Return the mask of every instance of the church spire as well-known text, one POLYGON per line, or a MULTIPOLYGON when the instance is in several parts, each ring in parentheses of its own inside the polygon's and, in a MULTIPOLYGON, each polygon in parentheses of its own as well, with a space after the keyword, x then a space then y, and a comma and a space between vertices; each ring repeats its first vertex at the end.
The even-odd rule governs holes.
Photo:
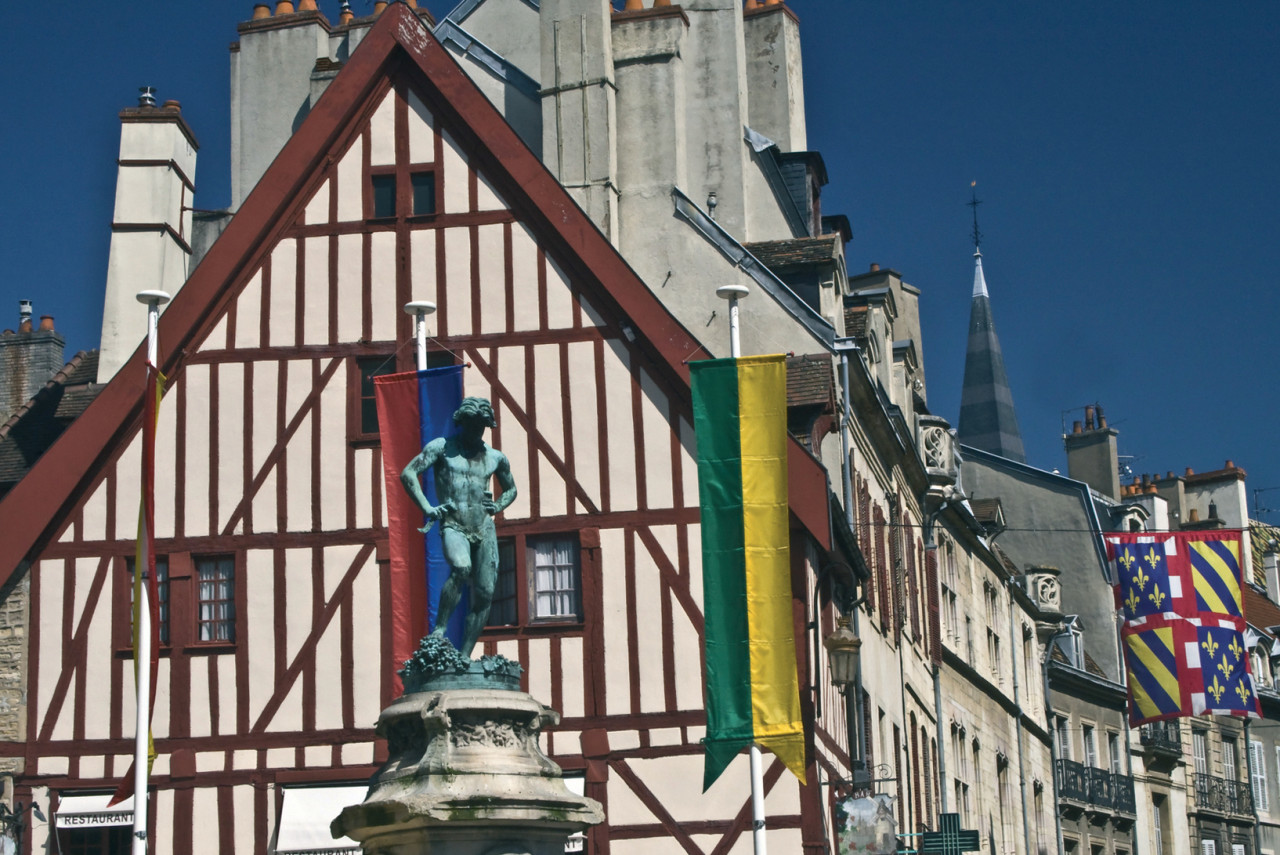
POLYGON ((975 268, 968 339, 958 432, 961 443, 1020 462, 1025 462, 1025 455, 999 341, 996 334, 991 306, 983 269, 977 214, 978 201, 975 189, 969 206, 973 209, 973 232, 975 268))

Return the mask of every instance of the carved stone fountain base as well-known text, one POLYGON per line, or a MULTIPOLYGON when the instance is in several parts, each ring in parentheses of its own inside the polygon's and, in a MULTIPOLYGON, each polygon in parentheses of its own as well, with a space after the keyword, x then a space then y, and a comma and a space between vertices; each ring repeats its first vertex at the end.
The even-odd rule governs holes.
POLYGON ((563 782, 561 769, 541 751, 538 739, 542 726, 559 722, 559 715, 524 692, 499 689, 419 690, 400 697, 381 713, 376 732, 388 740, 390 760, 372 777, 370 791, 363 803, 346 808, 330 827, 335 836, 345 835, 363 844, 365 855, 547 855, 563 853, 568 835, 604 821, 600 803, 571 793, 563 782))

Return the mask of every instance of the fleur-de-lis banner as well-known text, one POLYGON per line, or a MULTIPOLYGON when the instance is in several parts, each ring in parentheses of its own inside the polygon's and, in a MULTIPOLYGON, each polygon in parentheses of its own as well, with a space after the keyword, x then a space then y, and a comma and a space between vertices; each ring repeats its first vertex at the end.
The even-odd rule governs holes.
POLYGON ((1122 638, 1129 691, 1130 720, 1132 725, 1180 716, 1204 714, 1260 715, 1243 638, 1245 623, 1242 601, 1241 532, 1219 530, 1202 532, 1107 534, 1105 538, 1118 608, 1123 614, 1122 638))

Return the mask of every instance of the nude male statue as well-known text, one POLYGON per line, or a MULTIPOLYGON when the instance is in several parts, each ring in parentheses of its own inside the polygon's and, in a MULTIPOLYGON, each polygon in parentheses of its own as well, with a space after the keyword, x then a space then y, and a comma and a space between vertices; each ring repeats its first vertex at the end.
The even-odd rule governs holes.
POLYGON ((420 530, 427 533, 435 522, 440 520, 444 556, 452 571, 441 591, 433 636, 443 636, 450 618, 458 604, 463 586, 470 585, 471 595, 470 610, 466 617, 460 654, 469 657, 487 621, 498 573, 498 547, 493 517, 508 507, 516 498, 516 488, 507 457, 484 443, 483 429, 496 426, 490 402, 485 398, 467 397, 452 416, 459 432, 451 436, 432 439, 405 468, 400 477, 405 490, 425 514, 428 523, 420 530), (433 471, 439 504, 432 507, 421 489, 419 476, 429 469, 433 471), (495 476, 502 493, 496 502, 487 486, 495 476))

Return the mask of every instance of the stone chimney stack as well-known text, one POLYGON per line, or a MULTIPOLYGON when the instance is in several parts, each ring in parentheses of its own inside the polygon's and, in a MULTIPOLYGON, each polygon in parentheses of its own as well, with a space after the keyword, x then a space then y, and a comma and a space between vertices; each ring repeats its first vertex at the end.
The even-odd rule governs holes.
POLYGON ((541 74, 543 145, 543 162, 597 226, 616 245, 618 234, 617 126, 616 92, 611 25, 612 8, 608 0, 542 0, 539 7, 542 61, 541 74))
POLYGON ((146 313, 135 300, 136 293, 143 290, 162 290, 174 295, 187 279, 191 254, 192 210, 198 142, 182 116, 179 102, 169 100, 157 108, 152 87, 142 87, 138 107, 123 109, 118 173, 104 306, 98 381, 106 383, 128 359, 146 335, 146 313))
POLYGON ((1064 442, 1068 460, 1068 473, 1070 478, 1084 482, 1099 493, 1117 500, 1121 497, 1119 475, 1117 439, 1118 431, 1108 427, 1100 405, 1085 407, 1085 420, 1083 426, 1076 422, 1073 431, 1064 438, 1064 442))
POLYGON ((239 40, 231 46, 231 210, 237 210, 283 147, 308 114, 312 104, 312 74, 320 59, 330 60, 330 24, 313 2, 278 2, 274 9, 267 3, 256 4, 251 20, 238 24, 239 40))
POLYGON ((807 150, 807 140, 799 26, 798 18, 785 3, 778 2, 746 8, 744 19, 749 124, 752 129, 773 140, 782 152, 798 152, 807 150))
POLYGON ((7 329, 0 333, 0 424, 6 420, 34 395, 63 366, 64 338, 54 330, 52 316, 42 316, 39 328, 34 328, 32 322, 32 304, 30 300, 20 300, 18 331, 7 329))

